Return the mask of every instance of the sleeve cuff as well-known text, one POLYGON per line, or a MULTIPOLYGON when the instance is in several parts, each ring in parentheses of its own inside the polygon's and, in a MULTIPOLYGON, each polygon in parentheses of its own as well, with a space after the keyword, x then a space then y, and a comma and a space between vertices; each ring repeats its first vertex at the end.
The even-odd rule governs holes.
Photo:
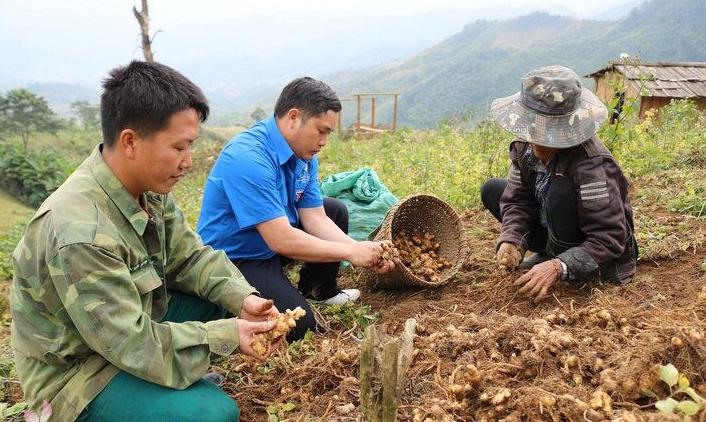
POLYGON ((567 280, 568 274, 568 270, 567 266, 562 260, 557 258, 558 259, 560 264, 561 264, 562 270, 561 279, 562 281, 567 280))
POLYGON ((573 247, 557 256, 567 267, 568 280, 570 284, 581 284, 589 280, 596 275, 599 267, 593 257, 580 247, 573 247))
POLYGON ((223 356, 229 356, 238 348, 239 344, 237 321, 236 317, 235 318, 225 319, 210 321, 205 323, 207 334, 207 341, 211 352, 223 356))

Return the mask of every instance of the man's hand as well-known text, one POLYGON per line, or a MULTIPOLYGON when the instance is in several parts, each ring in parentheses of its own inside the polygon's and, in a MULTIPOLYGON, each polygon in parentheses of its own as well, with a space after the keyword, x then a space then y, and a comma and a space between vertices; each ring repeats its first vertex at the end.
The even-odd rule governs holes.
POLYGON ((541 301, 547 294, 556 281, 560 279, 562 274, 562 266, 559 259, 552 259, 533 266, 528 272, 524 274, 515 281, 514 285, 518 286, 524 284, 523 288, 520 288, 519 292, 534 298, 535 303, 541 301))
POLYGON ((391 260, 385 259, 381 259, 377 262, 379 263, 373 267, 373 271, 374 271, 379 274, 382 274, 391 271, 395 266, 394 262, 391 260))
MULTIPOLYGON (((237 319, 237 326, 239 342, 239 349, 241 353, 256 358, 261 359, 263 356, 254 351, 251 344, 253 343, 255 334, 264 333, 274 329, 276 323, 273 321, 264 321, 254 322, 243 319, 237 319)), ((281 337, 268 346, 266 356, 269 356, 279 345, 281 341, 281 337)))
POLYGON ((386 240, 378 243, 382 246, 383 251, 377 264, 373 268, 374 271, 379 274, 385 273, 391 271, 395 266, 393 259, 396 255, 397 259, 399 257, 396 251, 394 244, 390 240, 386 240))
POLYGON ((265 321, 276 317, 280 313, 274 305, 272 300, 262 298, 255 295, 250 295, 245 298, 241 310, 239 318, 254 322, 261 321, 265 321))
POLYGON ((519 265, 522 258, 522 254, 519 248, 513 244, 508 242, 503 242, 499 247, 496 253, 496 260, 498 265, 501 270, 514 270, 519 265))
POLYGON ((380 242, 365 241, 362 241, 351 244, 351 249, 349 258, 347 260, 355 267, 367 267, 365 268, 376 266, 380 260, 381 255, 383 250, 380 242))

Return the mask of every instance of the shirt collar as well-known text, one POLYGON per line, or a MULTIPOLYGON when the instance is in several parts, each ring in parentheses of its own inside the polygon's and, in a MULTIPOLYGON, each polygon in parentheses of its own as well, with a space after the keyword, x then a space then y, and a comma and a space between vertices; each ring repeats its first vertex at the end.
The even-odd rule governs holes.
POLYGON ((120 211, 136 231, 142 236, 145 230, 149 217, 147 213, 131 195, 125 188, 107 164, 102 156, 101 151, 103 144, 100 144, 94 149, 89 158, 89 164, 91 172, 98 183, 107 195, 115 204, 120 211))
POLYGON ((282 165, 289 161, 294 154, 292 149, 282 134, 276 123, 275 115, 273 115, 265 121, 268 133, 278 159, 279 164, 282 165))

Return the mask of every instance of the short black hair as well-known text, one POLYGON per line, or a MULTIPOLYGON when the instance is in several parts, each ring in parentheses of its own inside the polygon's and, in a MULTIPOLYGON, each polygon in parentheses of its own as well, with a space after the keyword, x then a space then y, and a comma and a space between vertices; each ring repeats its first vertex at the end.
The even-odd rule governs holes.
POLYGON ((166 127, 172 114, 191 108, 196 110, 202 123, 208 117, 209 107, 206 99, 202 92, 194 83, 172 68, 159 63, 150 63, 136 60, 125 66, 118 67, 111 70, 108 78, 103 81, 103 92, 101 98, 101 121, 104 143, 109 147, 113 146, 121 132, 127 128, 134 129, 143 136, 147 136, 166 127))
POLYGON ((296 108, 302 111, 304 119, 312 116, 316 116, 331 110, 337 112, 341 112, 341 104, 335 92, 324 82, 308 77, 302 77, 294 80, 285 86, 280 95, 275 106, 275 116, 279 118, 283 117, 291 108, 296 108))

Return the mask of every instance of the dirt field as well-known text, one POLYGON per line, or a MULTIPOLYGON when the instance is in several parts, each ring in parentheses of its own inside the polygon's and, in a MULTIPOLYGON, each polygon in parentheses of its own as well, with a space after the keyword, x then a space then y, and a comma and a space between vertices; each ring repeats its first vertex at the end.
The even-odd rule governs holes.
MULTIPOLYGON (((657 378, 654 365, 672 363, 691 380, 692 387, 706 395, 706 274, 699 268, 706 255, 706 221, 674 214, 657 207, 649 210, 649 220, 680 234, 642 241, 646 247, 635 279, 626 286, 596 285, 577 290, 562 286, 555 289, 552 297, 536 305, 516 293, 511 283, 520 273, 504 275, 495 269, 491 253, 500 225, 485 213, 472 212, 463 216, 470 237, 471 254, 455 281, 437 290, 421 290, 365 292, 361 300, 379 314, 378 324, 392 334, 399 334, 406 318, 417 318, 416 355, 407 374, 398 414, 402 421, 546 420, 557 421, 636 420, 670 420, 651 405, 658 399, 644 396, 648 389, 662 399, 669 395, 668 387, 657 378)), ((279 410, 279 420, 361 420, 357 385, 359 343, 350 330, 336 327, 295 349, 282 350, 266 365, 257 369, 244 365, 238 357, 218 368, 227 373, 226 389, 239 401, 243 421, 258 421, 279 410)), ((355 275, 350 270, 342 275, 342 285, 355 286, 355 275)))

